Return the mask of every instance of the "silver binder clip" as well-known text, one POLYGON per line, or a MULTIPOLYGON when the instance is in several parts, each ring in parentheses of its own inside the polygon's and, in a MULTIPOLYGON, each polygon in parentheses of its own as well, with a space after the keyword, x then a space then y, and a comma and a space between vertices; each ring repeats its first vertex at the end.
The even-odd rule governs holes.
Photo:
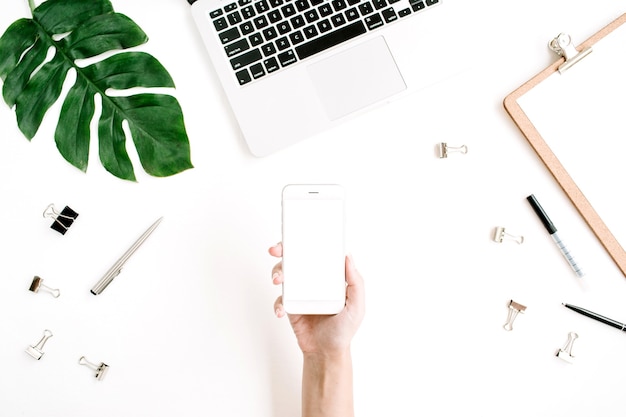
POLYGON ((98 380, 102 380, 104 377, 108 369, 108 365, 102 362, 98 365, 94 364, 89 361, 83 356, 79 359, 79 364, 82 365, 86 366, 93 370, 95 373, 94 377, 98 380))
POLYGON ((38 360, 40 360, 44 353, 42 349, 48 339, 53 336, 52 332, 46 329, 43 336, 40 340, 36 345, 29 346, 26 351, 29 355, 38 360))
POLYGON ((574 357, 572 354, 572 349, 574 341, 578 338, 577 333, 573 332, 568 333, 568 339, 564 347, 557 352, 556 356, 564 360, 569 363, 574 363, 574 357))
POLYGON ((510 300, 507 321, 503 326, 505 330, 509 331, 513 330, 513 323, 518 314, 523 313, 527 307, 512 300, 510 300))
POLYGON ((549 42, 549 48, 560 56, 565 57, 565 62, 559 66, 558 71, 562 73, 575 64, 590 53, 592 52, 591 47, 587 47, 580 51, 575 48, 572 42, 571 36, 565 33, 561 33, 549 42))
POLYGON ((69 207, 65 206, 61 212, 58 212, 53 204, 49 204, 46 208, 43 213, 43 218, 51 218, 55 220, 50 227, 54 230, 64 235, 76 219, 79 214, 69 207))
POLYGON ((456 152, 463 154, 466 154, 468 150, 466 145, 464 145, 457 147, 448 146, 447 143, 443 142, 439 144, 438 145, 438 152, 439 158, 447 158, 449 153, 456 152))
POLYGON ((43 284, 43 279, 38 276, 34 276, 33 280, 29 289, 31 291, 35 293, 37 293, 41 290, 43 290, 51 294, 53 297, 58 298, 60 295, 60 290, 50 288, 43 284))
POLYGON ((524 237, 522 236, 517 236, 510 234, 506 232, 504 227, 496 227, 494 231, 493 239, 495 242, 502 243, 504 239, 507 239, 512 240, 518 243, 518 244, 522 244, 524 241, 524 237))

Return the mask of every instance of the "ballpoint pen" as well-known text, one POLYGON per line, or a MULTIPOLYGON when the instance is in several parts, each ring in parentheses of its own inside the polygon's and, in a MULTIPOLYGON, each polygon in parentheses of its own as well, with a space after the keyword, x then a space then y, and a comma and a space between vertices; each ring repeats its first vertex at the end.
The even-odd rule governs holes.
POLYGON ((98 282, 94 287, 90 290, 92 294, 97 295, 101 293, 112 281, 116 276, 120 274, 122 268, 127 261, 159 225, 163 218, 161 217, 150 226, 137 240, 116 262, 98 282))
POLYGON ((558 235, 556 228, 539 203, 534 195, 531 194, 527 199, 533 209, 556 244, 559 249, 578 277, 583 277, 584 273, 581 268, 576 262, 572 255, 565 244, 558 235))
POLYGON ((626 331, 626 324, 617 321, 598 314, 590 311, 583 308, 568 304, 564 303, 563 305, 568 308, 578 313, 598 321, 608 325, 616 328, 622 331, 626 331))

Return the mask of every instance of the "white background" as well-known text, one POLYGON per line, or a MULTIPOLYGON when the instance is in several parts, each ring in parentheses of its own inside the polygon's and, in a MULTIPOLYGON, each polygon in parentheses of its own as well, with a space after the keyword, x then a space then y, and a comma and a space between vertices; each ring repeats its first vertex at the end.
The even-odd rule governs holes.
MULTIPOLYGON (((138 183, 120 181, 102 170, 94 152, 86 175, 71 166, 56 152, 53 137, 60 102, 51 111, 31 143, 17 130, 13 110, 0 107, 0 217, 3 223, 0 243, 0 415, 7 416, 298 416, 300 408, 301 357, 287 321, 274 318, 273 303, 281 290, 271 284, 272 259, 266 249, 280 240, 280 194, 286 183, 341 183, 347 190, 348 247, 366 280, 367 316, 353 343, 356 414, 361 417, 390 415, 563 416, 623 416, 626 335, 567 310, 560 303, 574 303, 626 322, 626 281, 502 108, 503 97, 556 59, 545 45, 561 31, 569 32, 577 45, 625 11, 626 0, 593 0, 444 2, 462 11, 452 16, 449 29, 458 32, 458 48, 472 51, 472 60, 460 76, 392 103, 274 155, 259 160, 249 154, 193 24, 188 4, 184 0, 114 1, 115 10, 131 16, 151 37, 145 48, 164 64, 176 82, 175 95, 183 107, 195 168, 174 177, 159 179, 146 176, 137 165, 138 183), (165 220, 104 293, 94 298, 89 289, 145 228, 162 215, 165 220), (581 281, 576 278, 524 198, 533 192, 542 203, 588 276, 581 281), (51 230, 41 214, 49 203, 73 208, 81 215, 64 237, 51 230), (575 363, 570 365, 554 356, 572 330, 581 336, 574 344, 575 363), (59 299, 27 291, 34 274, 63 293, 59 299), (508 333, 503 328, 510 298, 528 307, 508 333), (40 362, 23 352, 38 341, 46 328, 54 333, 40 362), (438 142, 469 146, 468 154, 439 159, 434 149, 438 142), (497 225, 526 238, 524 244, 492 242, 491 233, 497 225), (105 361, 111 368, 102 382, 77 360, 84 355, 93 362, 105 361)), ((26 0, 1 3, 0 28, 29 14, 26 0)))

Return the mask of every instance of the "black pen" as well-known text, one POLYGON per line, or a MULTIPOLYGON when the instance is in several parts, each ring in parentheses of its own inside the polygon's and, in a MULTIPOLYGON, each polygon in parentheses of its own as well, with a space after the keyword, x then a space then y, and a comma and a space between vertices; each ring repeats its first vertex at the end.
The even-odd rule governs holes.
POLYGON ((584 273, 580 267, 576 262, 564 243, 557 234, 557 230, 544 210, 537 200, 532 194, 526 198, 537 215, 563 255, 578 277, 583 277, 584 273))
POLYGON ((579 307, 568 304, 562 304, 566 307, 578 313, 598 321, 608 325, 616 328, 622 331, 626 331, 626 324, 622 323, 606 317, 590 311, 579 307))

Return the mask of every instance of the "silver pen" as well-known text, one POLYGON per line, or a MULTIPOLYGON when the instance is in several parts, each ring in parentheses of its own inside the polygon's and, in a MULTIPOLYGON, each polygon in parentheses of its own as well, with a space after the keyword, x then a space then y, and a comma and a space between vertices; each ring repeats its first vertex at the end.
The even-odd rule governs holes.
POLYGON ((94 287, 90 290, 92 294, 97 295, 101 293, 112 281, 117 275, 119 275, 123 266, 134 253, 138 249, 157 227, 164 217, 161 217, 150 226, 137 240, 116 262, 98 282, 94 287))

